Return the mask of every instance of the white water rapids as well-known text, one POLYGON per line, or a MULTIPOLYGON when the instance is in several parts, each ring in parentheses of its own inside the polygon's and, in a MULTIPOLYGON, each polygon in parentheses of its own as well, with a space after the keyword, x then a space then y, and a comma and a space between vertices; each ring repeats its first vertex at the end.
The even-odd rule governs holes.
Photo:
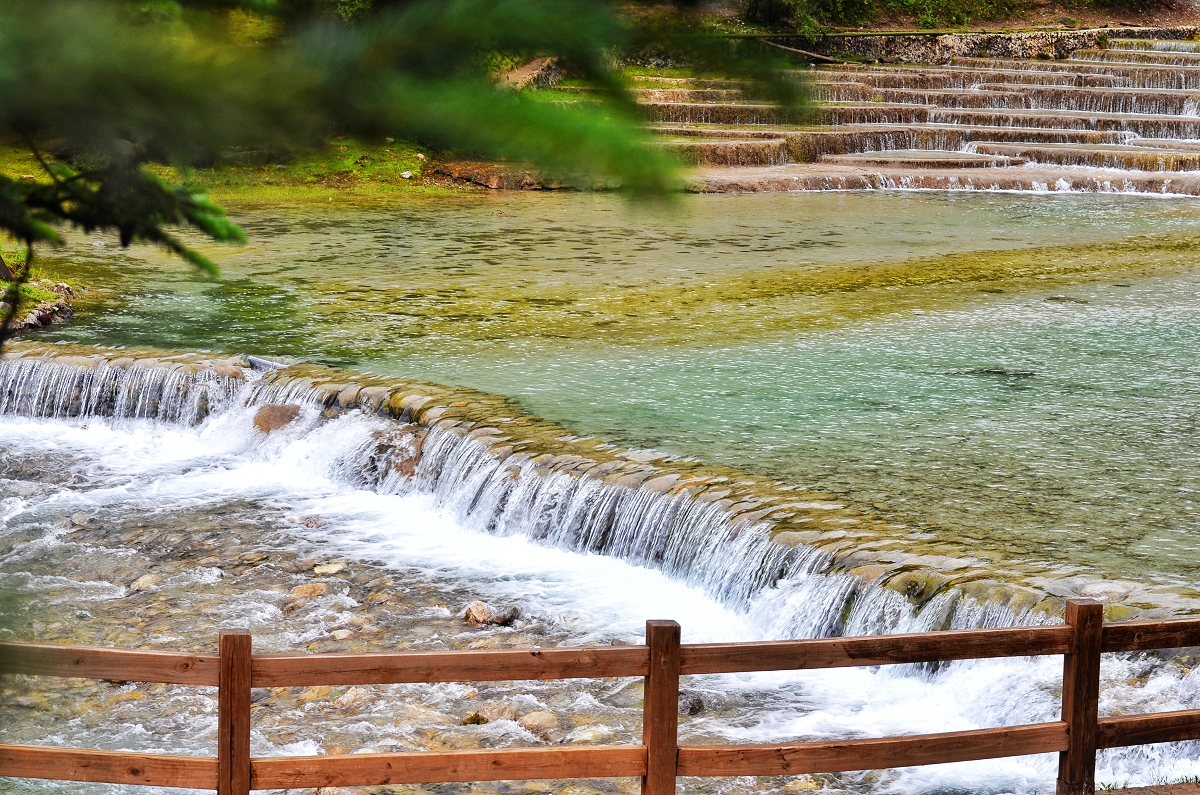
MULTIPOLYGON (((57 610, 70 617, 56 641, 107 622, 119 630, 137 598, 120 562, 137 556, 116 529, 135 526, 185 539, 197 517, 234 515, 273 548, 308 550, 389 576, 402 601, 418 591, 443 605, 402 607, 409 633, 382 631, 371 647, 461 648, 523 635, 523 642, 580 644, 640 641, 646 618, 679 620, 685 643, 995 626, 1032 619, 949 597, 934 600, 917 613, 894 591, 861 588, 852 577, 825 573, 820 555, 775 550, 759 527, 730 525, 716 509, 563 476, 541 476, 528 467, 508 479, 477 443, 446 434, 429 437, 415 477, 377 479, 364 457, 377 433, 397 423, 353 411, 329 420, 307 404, 299 420, 267 437, 252 428, 253 404, 273 397, 251 383, 237 391, 218 383, 171 383, 103 370, 85 378, 143 378, 113 387, 134 401, 89 401, 77 391, 84 375, 7 362, 0 371, 8 395, 16 379, 39 379, 34 401, 6 401, 0 421, 0 581, 22 604, 5 636, 40 641, 57 610), (521 608, 517 627, 472 632, 454 614, 472 599, 521 608), (72 536, 79 516, 114 533, 72 536), (202 390, 206 417, 192 426, 202 390)), ((941 732, 1057 719, 1061 657, 882 668, 684 678, 706 705, 694 716, 681 716, 681 739, 692 742, 760 742, 941 732)), ((329 752, 325 723, 350 723, 348 748, 435 747, 439 734, 412 735, 397 712, 402 702, 457 743, 629 742, 637 738, 636 706, 620 701, 626 682, 585 685, 514 683, 502 697, 559 712, 562 734, 547 740, 505 719, 485 726, 460 726, 475 695, 463 686, 382 689, 376 711, 350 718, 297 706, 296 720, 310 729, 285 742, 268 731, 270 702, 256 716, 255 755, 329 752)), ((162 593, 194 608, 175 611, 125 644, 198 651, 221 628, 243 627, 255 632, 257 651, 301 650, 327 641, 366 600, 336 590, 291 613, 255 570, 202 559, 163 568, 162 593), (187 602, 192 591, 208 601, 187 602)), ((105 695, 112 719, 94 720, 73 702, 32 707, 15 695, 4 702, 0 741, 209 754, 216 717, 194 691, 170 687, 167 707, 150 708, 153 697, 124 700, 105 695)), ((1052 792, 1057 766, 1055 755, 821 777, 681 781, 686 792, 763 792, 812 788, 857 792, 1052 792)), ((1200 707, 1200 670, 1158 654, 1104 659, 1101 715, 1200 707)), ((1200 775, 1199 743, 1178 743, 1102 753, 1098 779, 1102 784, 1149 784, 1200 775)), ((122 788, 0 779, 8 791, 117 791, 122 788)))

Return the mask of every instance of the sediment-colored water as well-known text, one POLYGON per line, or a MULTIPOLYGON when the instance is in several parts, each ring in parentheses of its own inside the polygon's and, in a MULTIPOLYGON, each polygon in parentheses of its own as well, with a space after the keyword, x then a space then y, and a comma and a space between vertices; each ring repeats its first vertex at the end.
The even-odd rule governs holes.
MULTIPOLYGON (((77 239, 50 264, 91 283, 74 324, 41 339, 293 356, 506 394, 578 435, 734 467, 835 496, 919 543, 955 543, 966 557, 1044 573, 1052 595, 1089 593, 1134 612, 1169 614, 1193 603, 1197 531, 1192 505, 1195 415, 1196 207, 1192 202, 1082 196, 879 194, 689 197, 670 219, 604 196, 491 196, 449 206, 247 208, 238 212, 255 243, 223 257, 226 281, 208 282, 148 251, 116 252, 108 240, 77 239)), ((328 419, 308 404, 299 423, 265 437, 252 427, 253 402, 280 399, 249 384, 211 393, 203 422, 188 425, 195 402, 152 399, 150 411, 98 409, 94 416, 0 416, 5 522, 0 572, 18 594, 9 609, 21 638, 211 650, 215 625, 251 627, 263 650, 476 647, 636 640, 646 617, 676 617, 689 640, 819 635, 1054 620, 1053 612, 1020 614, 944 590, 924 603, 797 558, 779 579, 749 581, 732 542, 685 571, 636 552, 660 509, 629 498, 622 527, 592 549, 552 521, 555 491, 586 514, 587 484, 516 479, 526 502, 469 487, 497 470, 474 444, 449 434, 425 447, 425 475, 389 480, 363 476, 364 454, 395 421, 352 410, 328 419), (513 627, 470 628, 457 615, 474 598, 522 609, 513 627)), ((1056 659, 955 664, 939 668, 698 679, 685 684, 703 706, 682 722, 684 736, 701 741, 867 736, 1016 723, 1052 717, 1061 665, 1056 659)), ((638 734, 636 682, 263 692, 256 710, 256 753, 626 740, 638 734), (461 724, 486 701, 502 717, 481 727, 461 724), (558 726, 529 729, 510 719, 551 711, 558 726)), ((13 682, 6 694, 6 739, 206 753, 216 737, 210 694, 175 689, 13 682)), ((1057 764, 1048 756, 878 773, 683 784, 691 791, 1049 792, 1057 764)), ((1192 657, 1143 655, 1105 661, 1105 714, 1198 706, 1192 657)), ((1184 743, 1103 755, 1101 781, 1139 783, 1197 774, 1195 748, 1184 743)), ((728 525, 700 511, 676 527, 710 539, 728 525)), ((586 788, 623 792, 632 782, 587 782, 586 788)), ((521 791, 521 784, 478 787, 472 791, 521 791)), ((126 394, 166 394, 148 382, 126 394)), ((56 387, 43 400, 72 404, 56 387)))

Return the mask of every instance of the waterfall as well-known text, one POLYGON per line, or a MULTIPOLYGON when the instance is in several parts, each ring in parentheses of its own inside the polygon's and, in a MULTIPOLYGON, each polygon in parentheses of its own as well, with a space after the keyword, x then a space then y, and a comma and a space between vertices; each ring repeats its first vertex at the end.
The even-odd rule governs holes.
POLYGON ((239 379, 223 376, 213 370, 201 370, 181 364, 170 367, 140 366, 132 360, 113 362, 100 358, 76 364, 44 359, 19 359, 0 362, 0 413, 53 418, 84 417, 139 418, 189 425, 198 423, 211 412, 225 406, 243 385, 239 379))
MULTIPOLYGON (((390 429, 376 433, 339 465, 339 471, 354 482, 387 494, 428 494, 463 526, 481 533, 523 537, 535 542, 583 554, 605 555, 654 570, 699 589, 735 610, 750 614, 767 637, 793 638, 906 631, 992 624, 1028 623, 1031 617, 995 603, 985 609, 957 588, 944 589, 927 600, 913 602, 883 582, 838 571, 832 555, 813 546, 775 542, 771 523, 735 515, 719 502, 679 491, 608 482, 604 478, 552 468, 545 457, 518 452, 499 456, 486 443, 461 430, 394 421, 390 429)), ((213 414, 285 401, 325 408, 326 416, 363 407, 360 402, 339 408, 335 399, 343 384, 316 384, 305 378, 271 380, 241 369, 223 374, 207 363, 113 360, 97 357, 15 358, 0 362, 0 413, 57 419, 86 418, 140 419, 193 426, 213 414)))
POLYGON ((736 519, 718 506, 682 494, 667 494, 544 470, 536 461, 516 455, 500 461, 480 441, 438 429, 420 431, 410 425, 408 431, 389 437, 381 448, 378 438, 354 454, 356 475, 382 493, 428 493, 467 528, 498 535, 516 535, 575 552, 605 555, 664 572, 672 578, 697 587, 733 609, 750 613, 767 638, 802 638, 970 627, 978 625, 1006 626, 1045 620, 995 603, 985 609, 953 588, 915 608, 904 596, 878 582, 833 570, 831 554, 803 544, 793 546, 772 541, 770 524, 736 519), (410 466, 419 445, 420 462, 410 466))

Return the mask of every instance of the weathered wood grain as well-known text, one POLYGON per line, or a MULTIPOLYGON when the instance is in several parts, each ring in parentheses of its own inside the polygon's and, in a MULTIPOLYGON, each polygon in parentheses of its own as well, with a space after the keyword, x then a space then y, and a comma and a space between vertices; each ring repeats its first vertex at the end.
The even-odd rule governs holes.
POLYGON ((412 652, 373 654, 265 655, 253 658, 253 687, 450 682, 469 681, 537 680, 645 676, 648 670, 649 650, 644 646, 623 647, 589 647, 488 651, 412 652))
POLYGON ((1061 722, 958 732, 887 738, 771 745, 681 746, 679 750, 678 776, 698 776, 784 775, 878 769, 935 764, 1060 751, 1067 747, 1068 726, 1061 722))
POLYGON ((1200 618, 1183 618, 1154 621, 1130 621, 1105 624, 1103 632, 1103 652, 1117 652, 1200 646, 1200 618))
POLYGON ((218 659, 216 655, 201 655, 156 651, 131 650, 35 643, 0 643, 0 673, 83 678, 206 686, 216 686, 218 681, 218 659))
POLYGON ((868 666, 982 658, 1063 654, 1069 651, 1073 633, 1069 626, 1049 626, 982 630, 970 630, 811 640, 683 645, 681 651, 681 674, 699 674, 868 666))
POLYGON ((674 795, 676 791, 677 744, 681 626, 673 621, 651 620, 646 622, 646 640, 650 653, 649 672, 645 680, 643 716, 643 744, 647 749, 646 773, 642 780, 641 795, 674 795))
POLYGON ((251 728, 251 678, 252 638, 249 633, 220 633, 220 680, 218 706, 218 795, 248 795, 251 787, 251 763, 250 750, 251 728))
POLYGON ((1181 711, 1102 718, 1099 721, 1097 743, 1099 748, 1105 748, 1200 739, 1200 710, 1181 711))
POLYGON ((640 746, 564 746, 548 748, 440 752, 436 753, 417 752, 328 756, 257 758, 252 761, 252 789, 353 786, 508 780, 642 776, 646 771, 646 748, 640 746))
POLYGON ((1097 724, 1103 628, 1103 606, 1099 601, 1089 600, 1068 600, 1066 607, 1066 621, 1074 630, 1074 642, 1072 650, 1065 656, 1062 703, 1062 720, 1069 725, 1069 747, 1060 754, 1057 795, 1093 795, 1097 743, 1097 724))
POLYGON ((0 776, 108 783, 203 789, 217 789, 217 760, 213 758, 172 755, 154 755, 131 752, 0 744, 0 776))

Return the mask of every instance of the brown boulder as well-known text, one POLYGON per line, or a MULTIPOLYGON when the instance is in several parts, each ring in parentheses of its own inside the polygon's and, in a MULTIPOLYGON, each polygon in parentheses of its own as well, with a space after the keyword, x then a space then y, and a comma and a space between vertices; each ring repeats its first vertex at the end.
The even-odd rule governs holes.
POLYGON ((300 412, 300 406, 293 404, 271 404, 262 406, 255 414, 253 422, 258 429, 264 433, 269 433, 285 426, 298 417, 300 412))
POLYGON ((467 606, 463 615, 463 620, 470 625, 475 626, 493 625, 500 626, 510 626, 519 616, 519 609, 511 606, 507 608, 498 610, 480 601, 476 601, 467 606))

